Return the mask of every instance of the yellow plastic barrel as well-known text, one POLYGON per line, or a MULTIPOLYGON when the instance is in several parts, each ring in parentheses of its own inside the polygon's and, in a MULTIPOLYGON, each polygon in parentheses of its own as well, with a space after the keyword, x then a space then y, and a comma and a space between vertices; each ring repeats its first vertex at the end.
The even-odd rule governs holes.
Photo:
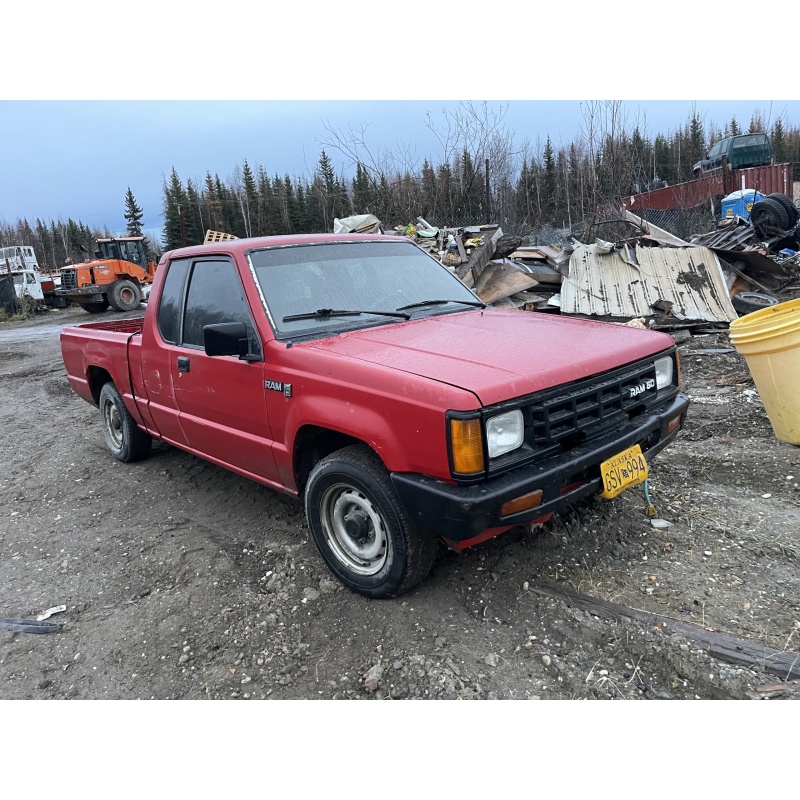
POLYGON ((737 352, 744 357, 755 384, 776 437, 781 440, 796 445, 800 445, 800 298, 757 310, 730 323, 730 339, 737 352))

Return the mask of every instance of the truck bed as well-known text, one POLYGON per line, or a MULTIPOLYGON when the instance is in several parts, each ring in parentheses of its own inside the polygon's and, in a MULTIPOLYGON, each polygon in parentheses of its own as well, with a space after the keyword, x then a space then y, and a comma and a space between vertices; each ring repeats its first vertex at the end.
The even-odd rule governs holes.
POLYGON ((97 398, 93 395, 90 383, 90 373, 102 371, 109 375, 126 401, 130 401, 131 411, 139 421, 132 398, 131 375, 137 372, 139 363, 138 354, 144 322, 144 317, 129 319, 104 321, 65 326, 61 333, 61 346, 69 383, 78 394, 89 402, 96 404, 97 398), (135 348, 136 356, 130 352, 135 348))
POLYGON ((71 328, 90 329, 95 330, 110 331, 129 334, 141 332, 144 322, 144 316, 136 318, 121 320, 114 320, 90 323, 85 323, 75 326, 68 326, 71 328))

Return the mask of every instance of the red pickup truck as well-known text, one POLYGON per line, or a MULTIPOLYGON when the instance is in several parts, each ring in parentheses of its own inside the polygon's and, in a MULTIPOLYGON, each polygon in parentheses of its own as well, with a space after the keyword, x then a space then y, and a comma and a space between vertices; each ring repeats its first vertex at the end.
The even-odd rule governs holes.
POLYGON ((132 462, 148 455, 152 439, 162 440, 261 483, 303 499, 310 532, 330 570, 349 588, 371 597, 397 596, 427 577, 441 539, 457 551, 517 525, 546 520, 552 512, 592 493, 610 498, 647 478, 648 462, 678 434, 689 402, 679 391, 679 363, 673 340, 665 334, 593 321, 488 307, 434 258, 403 237, 347 234, 240 239, 170 251, 160 261, 144 318, 64 327, 61 344, 70 385, 80 396, 98 407, 107 447, 119 461, 132 462))

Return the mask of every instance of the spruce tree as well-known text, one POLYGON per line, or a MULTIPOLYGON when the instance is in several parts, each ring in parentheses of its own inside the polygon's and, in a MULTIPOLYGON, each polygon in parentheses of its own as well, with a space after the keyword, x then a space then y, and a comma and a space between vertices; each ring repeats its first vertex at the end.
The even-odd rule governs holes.
POLYGON ((353 195, 353 200, 355 208, 355 213, 360 214, 372 213, 372 193, 371 182, 367 170, 359 161, 356 165, 356 174, 352 181, 353 195))
POLYGON ((242 188, 241 203, 243 219, 247 236, 253 236, 254 227, 257 222, 258 198, 258 193, 254 175, 246 159, 243 161, 242 174, 242 188))
POLYGON ((300 232, 303 223, 301 211, 296 193, 289 175, 287 173, 283 180, 287 213, 287 233, 296 233, 300 232))
POLYGON ((306 191, 306 224, 308 232, 326 232, 324 218, 324 200, 325 196, 324 187, 322 180, 318 174, 314 176, 311 184, 306 191))
POLYGON ((556 162, 554 156, 554 152, 551 140, 548 134, 542 156, 543 172, 543 193, 541 205, 543 214, 548 221, 554 222, 554 214, 556 206, 556 189, 557 185, 556 162))
POLYGON ((223 219, 222 204, 217 194, 215 182, 210 173, 206 171, 204 197, 205 201, 211 230, 222 231, 224 226, 223 219))
POLYGON ((187 179, 186 194, 187 201, 184 213, 186 237, 187 245, 202 244, 205 237, 205 232, 203 222, 200 196, 191 179, 187 179))
POLYGON ((772 126, 771 137, 775 163, 784 163, 787 159, 786 137, 782 121, 779 117, 772 126))
POLYGON ((143 236, 142 228, 143 212, 142 208, 138 206, 130 187, 128 187, 125 199, 125 208, 124 217, 127 223, 127 228, 126 232, 128 236, 143 236))
POLYGON ((438 211, 437 204, 437 192, 436 175, 431 164, 425 159, 422 167, 421 184, 421 195, 420 202, 421 214, 425 219, 433 224, 432 220, 437 218, 438 211))
POLYGON ((162 243, 166 250, 171 250, 181 246, 182 242, 181 229, 181 214, 186 212, 187 198, 181 182, 174 165, 170 177, 169 182, 165 181, 163 185, 164 203, 164 224, 162 232, 162 243))
POLYGON ((271 233, 269 224, 270 204, 274 202, 272 189, 269 178, 263 166, 259 166, 258 171, 258 181, 257 185, 258 203, 252 235, 257 236, 265 236, 271 233))
POLYGON ((528 163, 527 158, 524 158, 517 183, 515 195, 515 203, 518 217, 526 227, 533 224, 532 184, 531 173, 528 163))

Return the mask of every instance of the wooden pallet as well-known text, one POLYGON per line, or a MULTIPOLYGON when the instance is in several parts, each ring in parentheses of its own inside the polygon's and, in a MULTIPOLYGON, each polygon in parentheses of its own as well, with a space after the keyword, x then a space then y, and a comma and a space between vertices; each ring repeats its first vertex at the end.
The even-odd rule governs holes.
POLYGON ((204 241, 204 244, 214 243, 218 242, 238 239, 238 237, 234 235, 219 231, 207 230, 204 241))

